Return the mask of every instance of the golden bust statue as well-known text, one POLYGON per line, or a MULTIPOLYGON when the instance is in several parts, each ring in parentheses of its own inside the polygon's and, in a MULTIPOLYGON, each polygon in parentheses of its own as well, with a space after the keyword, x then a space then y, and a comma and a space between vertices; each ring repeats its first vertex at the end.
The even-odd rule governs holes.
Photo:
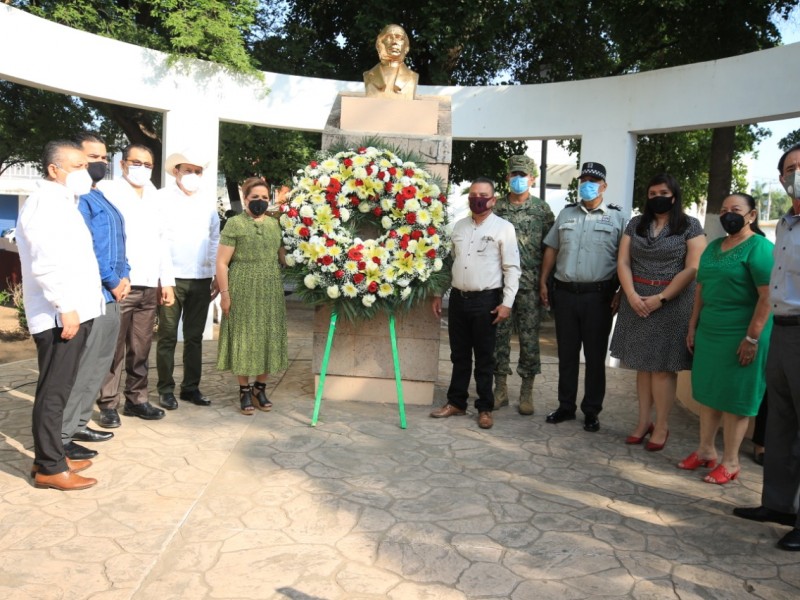
POLYGON ((410 46, 408 37, 403 28, 395 24, 389 24, 377 36, 375 45, 381 62, 363 74, 367 97, 375 97, 408 100, 414 100, 419 75, 405 66, 404 61, 410 46))

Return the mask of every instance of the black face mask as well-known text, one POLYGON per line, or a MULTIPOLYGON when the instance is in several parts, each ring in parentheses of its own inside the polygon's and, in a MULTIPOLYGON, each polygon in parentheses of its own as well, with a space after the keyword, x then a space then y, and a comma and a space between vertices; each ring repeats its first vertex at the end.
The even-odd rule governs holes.
POLYGON ((107 163, 98 161, 99 162, 92 162, 88 163, 87 169, 90 176, 93 182, 96 183, 100 181, 106 177, 107 171, 107 163))
POLYGON ((647 199, 647 206, 656 214, 663 214, 671 210, 674 197, 672 196, 656 196, 647 199))
POLYGON ((257 217, 263 215, 266 211, 269 203, 265 200, 250 200, 248 204, 248 209, 253 216, 257 217))
POLYGON ((742 230, 745 224, 744 216, 733 212, 729 212, 720 216, 720 222, 724 230, 729 234, 735 234, 742 230))

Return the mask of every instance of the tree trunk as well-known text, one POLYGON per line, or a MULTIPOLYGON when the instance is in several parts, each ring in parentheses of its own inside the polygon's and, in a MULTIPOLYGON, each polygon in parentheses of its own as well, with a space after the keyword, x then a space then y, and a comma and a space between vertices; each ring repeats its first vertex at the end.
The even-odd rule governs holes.
POLYGON ((243 212, 243 207, 241 201, 238 182, 226 177, 225 182, 230 205, 232 209, 239 213, 243 212))
POLYGON ((705 224, 705 230, 709 240, 726 235, 719 222, 719 215, 723 201, 730 194, 732 179, 732 165, 734 154, 734 147, 736 127, 734 126, 713 129, 712 137, 711 152, 709 174, 709 180, 707 196, 707 206, 705 224))

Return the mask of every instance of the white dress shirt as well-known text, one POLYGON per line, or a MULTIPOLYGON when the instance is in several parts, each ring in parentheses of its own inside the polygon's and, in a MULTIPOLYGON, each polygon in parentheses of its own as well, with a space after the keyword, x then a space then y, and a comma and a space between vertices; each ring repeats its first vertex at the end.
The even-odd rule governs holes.
POLYGON ((146 183, 141 198, 127 180, 120 178, 112 181, 104 180, 98 183, 98 187, 103 193, 119 210, 125 219, 126 249, 127 258, 131 267, 130 278, 131 286, 157 287, 160 283, 165 286, 175 286, 170 248, 163 230, 163 212, 158 204, 156 187, 150 182, 146 183))
POLYGON ((515 231, 511 223, 491 213, 490 215, 477 225, 471 216, 460 220, 455 224, 452 236, 453 248, 452 287, 464 291, 480 291, 503 288, 503 306, 512 307, 517 291, 521 272, 519 254, 515 231))
POLYGON ((16 238, 21 262, 25 311, 29 330, 33 335, 63 325, 59 316, 63 313, 77 311, 81 324, 103 314, 105 305, 97 260, 94 252, 91 235, 82 216, 77 208, 77 198, 63 185, 46 180, 39 182, 39 189, 25 201, 17 221, 16 238))
POLYGON ((157 192, 156 197, 166 238, 170 247, 174 277, 182 279, 199 279, 212 278, 215 273, 217 251, 220 235, 220 222, 216 207, 216 198, 202 190, 190 196, 184 193, 174 181, 157 192))

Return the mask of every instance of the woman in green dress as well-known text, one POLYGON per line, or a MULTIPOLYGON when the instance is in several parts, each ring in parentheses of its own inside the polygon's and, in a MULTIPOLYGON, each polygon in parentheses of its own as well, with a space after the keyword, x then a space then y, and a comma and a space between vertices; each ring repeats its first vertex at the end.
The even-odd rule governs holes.
POLYGON ((698 448, 677 465, 690 471, 700 467, 714 468, 703 479, 709 483, 724 484, 737 478, 740 469, 738 454, 750 417, 756 415, 765 390, 765 369, 771 325, 768 285, 773 262, 772 253, 773 247, 758 227, 755 201, 750 195, 737 193, 726 198, 722 205, 720 221, 728 236, 710 242, 700 259, 694 305, 687 337, 687 346, 694 354, 692 377, 693 395, 700 404, 700 442, 698 448), (719 464, 714 440, 721 424, 723 429, 723 457, 719 464))
POLYGON ((260 178, 250 178, 242 185, 244 212, 228 220, 221 235, 216 264, 216 276, 220 291, 223 316, 220 327, 217 369, 231 371, 238 377, 241 414, 253 415, 256 407, 267 412, 273 407, 265 392, 268 374, 284 370, 288 367, 288 348, 285 303, 280 268, 284 255, 280 226, 275 219, 266 214, 271 194, 268 185, 260 178), (256 377, 251 386, 250 377, 256 377))

